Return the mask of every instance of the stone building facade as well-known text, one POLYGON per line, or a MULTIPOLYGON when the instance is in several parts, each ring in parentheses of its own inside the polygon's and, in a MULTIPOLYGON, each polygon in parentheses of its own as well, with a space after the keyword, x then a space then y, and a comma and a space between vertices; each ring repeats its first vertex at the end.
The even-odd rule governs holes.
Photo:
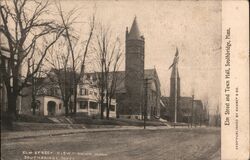
MULTIPOLYGON (((118 75, 120 76, 119 80, 117 82, 117 87, 116 96, 115 98, 117 102, 117 115, 120 117, 139 119, 142 119, 145 111, 148 119, 159 118, 160 116, 160 102, 161 98, 160 83, 156 69, 145 69, 143 79, 144 79, 142 89, 141 93, 137 93, 141 96, 141 100, 137 97, 132 97, 128 91, 127 93, 127 89, 125 83, 126 77, 126 73, 123 71, 119 71, 118 75), (148 79, 147 82, 145 79, 148 79)), ((139 89, 138 85, 136 88, 139 89)))
POLYGON ((144 70, 145 50, 145 38, 140 32, 137 21, 136 16, 129 32, 127 27, 126 30, 126 39, 125 43, 126 47, 125 58, 125 71, 123 76, 124 82, 124 86, 120 87, 121 88, 116 95, 117 103, 117 108, 118 114, 122 117, 134 118, 141 119, 143 118, 144 112, 146 109, 146 114, 148 118, 159 117, 160 115, 160 99, 161 95, 160 88, 160 82, 155 68, 151 69, 144 70))
POLYGON ((140 115, 143 103, 144 75, 144 47, 145 41, 139 30, 136 18, 135 18, 131 28, 129 32, 127 27, 126 32, 126 40, 125 45, 126 43, 125 64, 125 78, 126 98, 126 109, 123 110, 123 114, 132 115, 140 115))

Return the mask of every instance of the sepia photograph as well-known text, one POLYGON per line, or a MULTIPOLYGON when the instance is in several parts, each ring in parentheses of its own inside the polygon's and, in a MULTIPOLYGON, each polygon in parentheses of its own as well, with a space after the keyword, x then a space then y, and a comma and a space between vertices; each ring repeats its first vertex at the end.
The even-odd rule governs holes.
POLYGON ((2 0, 0 7, 0 99, 1 121, 1 160, 132 160, 221 160, 221 127, 230 121, 221 121, 222 105, 221 101, 222 81, 222 62, 224 46, 222 46, 222 1, 170 0, 165 1, 95 0, 2 0))

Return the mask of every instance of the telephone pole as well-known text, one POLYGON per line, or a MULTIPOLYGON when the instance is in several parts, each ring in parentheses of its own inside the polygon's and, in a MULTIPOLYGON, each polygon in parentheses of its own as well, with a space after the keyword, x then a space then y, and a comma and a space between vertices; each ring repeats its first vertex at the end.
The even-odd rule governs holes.
POLYGON ((144 129, 146 129, 146 125, 147 113, 147 99, 148 95, 147 97, 148 85, 148 80, 150 79, 146 78, 145 81, 145 98, 144 111, 144 129))
POLYGON ((194 93, 192 96, 192 111, 191 112, 192 114, 191 118, 192 116, 191 121, 191 129, 194 122, 194 117, 193 119, 194 115, 193 111, 194 105, 194 93))

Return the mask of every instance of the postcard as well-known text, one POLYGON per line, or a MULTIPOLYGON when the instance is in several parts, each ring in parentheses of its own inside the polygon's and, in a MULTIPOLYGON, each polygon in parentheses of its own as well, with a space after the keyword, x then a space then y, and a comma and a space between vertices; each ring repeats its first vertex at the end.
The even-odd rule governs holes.
POLYGON ((245 160, 249 159, 250 144, 249 133, 249 3, 245 1, 223 0, 219 1, 185 0, 148 0, 144 1, 136 0, 96 0, 92 1, 84 0, 7 0, 1 1, 0 12, 0 98, 1 120, 1 160, 105 160, 245 160))

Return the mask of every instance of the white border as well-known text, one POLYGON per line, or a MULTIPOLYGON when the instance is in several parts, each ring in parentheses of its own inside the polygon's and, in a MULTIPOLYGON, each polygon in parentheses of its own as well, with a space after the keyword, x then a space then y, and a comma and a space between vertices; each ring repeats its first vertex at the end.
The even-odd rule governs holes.
POLYGON ((235 1, 232 0, 228 1, 222 1, 222 66, 221 105, 221 145, 221 160, 247 160, 249 157, 249 94, 249 9, 249 5, 247 1, 235 1), (224 39, 227 33, 227 28, 230 28, 230 39, 232 45, 230 51, 230 91, 228 92, 230 95, 230 114, 228 115, 225 114, 226 109, 225 102, 226 104, 225 91, 226 83, 225 70, 229 68, 225 66, 226 60, 225 56, 228 39, 224 39), (236 116, 236 96, 238 99, 238 118, 236 116), (230 120, 230 125, 225 125, 225 120, 228 116, 230 120), (238 139, 236 139, 237 135, 236 123, 237 119, 238 119, 238 139), (236 94, 236 87, 239 91, 238 97, 236 94), (238 141, 238 150, 236 145, 236 141, 238 141))

